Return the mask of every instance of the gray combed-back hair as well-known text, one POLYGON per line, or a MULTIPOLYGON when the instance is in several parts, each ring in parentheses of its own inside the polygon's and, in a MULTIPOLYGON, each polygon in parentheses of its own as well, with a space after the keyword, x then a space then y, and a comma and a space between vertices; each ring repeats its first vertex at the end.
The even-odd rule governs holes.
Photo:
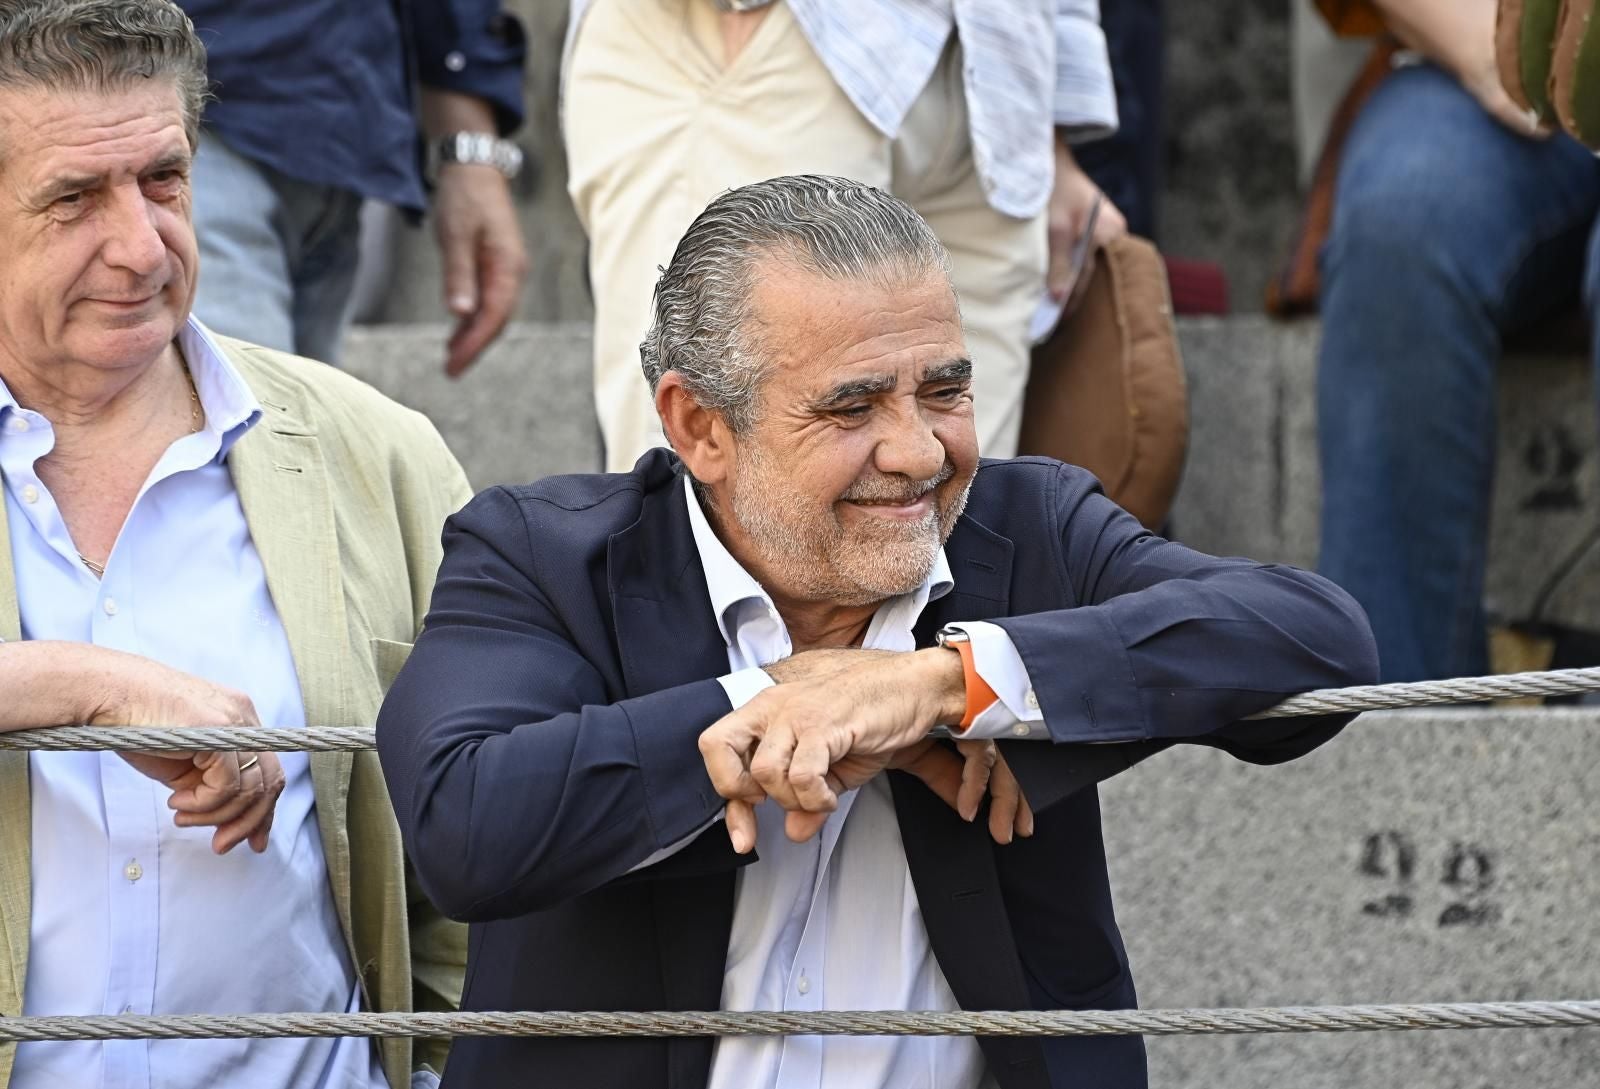
POLYGON ((759 346, 746 334, 755 265, 761 257, 774 256, 829 279, 862 280, 893 285, 916 281, 933 274, 949 275, 948 255, 928 225, 907 204, 876 188, 844 178, 804 175, 779 177, 729 190, 712 201, 690 226, 656 283, 652 324, 640 349, 643 370, 653 392, 666 371, 679 371, 689 392, 701 406, 721 412, 732 429, 743 433, 754 421, 757 393, 765 369, 759 346))
POLYGON ((0 0, 0 88, 82 91, 122 91, 142 79, 170 78, 178 91, 191 148, 196 144, 201 113, 208 90, 205 50, 187 14, 170 0, 0 0))

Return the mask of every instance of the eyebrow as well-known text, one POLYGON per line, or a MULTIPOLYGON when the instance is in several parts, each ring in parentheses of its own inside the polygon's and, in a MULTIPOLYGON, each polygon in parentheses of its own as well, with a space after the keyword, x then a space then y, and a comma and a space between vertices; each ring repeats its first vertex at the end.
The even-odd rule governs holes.
POLYGON ((893 375, 880 375, 843 382, 834 386, 810 402, 810 407, 813 411, 826 412, 856 399, 894 391, 897 385, 897 378, 893 375))
MULTIPOLYGON (((103 183, 105 179, 104 175, 74 174, 54 178, 38 193, 36 199, 42 204, 48 204, 65 195, 93 188, 103 183)), ((188 151, 175 150, 159 157, 137 173, 141 177, 166 170, 189 166, 192 157, 188 151)))
POLYGON ((973 374, 973 366, 971 360, 966 358, 960 358, 931 366, 922 374, 921 385, 960 381, 970 381, 973 374))
MULTIPOLYGON (((898 383, 897 377, 891 374, 855 379, 837 384, 810 402, 809 408, 814 412, 828 412, 854 400, 895 391, 898 383)), ((970 381, 973 371, 970 359, 961 358, 930 366, 920 378, 919 385, 937 384, 951 382, 970 381)))

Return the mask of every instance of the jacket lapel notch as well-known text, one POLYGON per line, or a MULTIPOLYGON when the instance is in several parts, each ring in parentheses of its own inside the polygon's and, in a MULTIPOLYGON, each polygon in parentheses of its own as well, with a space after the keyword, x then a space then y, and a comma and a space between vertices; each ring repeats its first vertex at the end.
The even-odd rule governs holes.
POLYGON ((609 538, 607 559, 608 579, 626 694, 633 697, 728 673, 728 653, 712 611, 704 572, 693 537, 680 475, 674 472, 664 478, 649 478, 640 516, 633 525, 609 538))

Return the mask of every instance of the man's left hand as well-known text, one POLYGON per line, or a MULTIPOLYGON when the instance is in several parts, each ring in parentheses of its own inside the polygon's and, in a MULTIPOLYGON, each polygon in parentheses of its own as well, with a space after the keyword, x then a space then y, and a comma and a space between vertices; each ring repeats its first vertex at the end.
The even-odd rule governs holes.
POLYGON ((445 304, 458 321, 448 343, 446 371, 452 378, 461 375, 502 331, 515 308, 529 262, 507 179, 491 166, 472 164, 441 164, 432 210, 444 271, 445 304))
POLYGON ((1107 198, 1102 205, 1094 226, 1088 258, 1082 269, 1073 269, 1071 257, 1076 243, 1081 238, 1095 200, 1102 192, 1077 163, 1071 151, 1060 138, 1055 138, 1055 177, 1048 205, 1048 242, 1047 291, 1056 302, 1065 304, 1068 313, 1075 308, 1088 284, 1094 254, 1106 245, 1128 233, 1125 217, 1107 198))

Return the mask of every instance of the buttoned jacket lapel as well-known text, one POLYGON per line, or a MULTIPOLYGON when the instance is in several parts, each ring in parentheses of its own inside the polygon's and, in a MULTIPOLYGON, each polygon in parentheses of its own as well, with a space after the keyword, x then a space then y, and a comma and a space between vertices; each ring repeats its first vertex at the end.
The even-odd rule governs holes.
MULTIPOLYGON (((932 950, 960 1007, 969 1010, 1026 1008, 1032 1003, 1004 902, 991 839, 982 820, 968 824, 921 783, 904 773, 891 773, 891 784, 905 853, 932 950)), ((936 630, 948 622, 981 620, 1008 614, 1013 542, 964 517, 945 546, 955 588, 949 594, 928 606, 916 627, 917 646, 931 646, 936 630)), ((1047 1089, 1049 1081, 1042 1048, 1035 1039, 985 1038, 979 1042, 1001 1089, 1047 1089)))
MULTIPOLYGON (((634 697, 728 673, 728 652, 712 613, 705 576, 693 538, 681 477, 660 457, 661 471, 646 478, 647 489, 639 521, 608 541, 607 573, 625 697, 634 697)), ((736 867, 754 860, 734 855, 725 835, 703 835, 682 854, 694 853, 700 876, 649 882, 668 1007, 676 1009, 716 1008, 720 998, 732 920, 736 867)), ((676 1089, 704 1087, 712 1053, 710 1040, 680 1039, 669 1042, 669 1085, 676 1089)))
MULTIPOLYGON (((353 725, 351 668, 338 542, 328 471, 321 444, 299 400, 302 392, 273 381, 272 373, 229 351, 263 406, 264 416, 229 452, 228 465, 254 544, 261 559, 272 601, 289 640, 308 723, 315 725, 353 725)), ((309 758, 318 820, 330 883, 353 963, 360 964, 353 942, 347 802, 353 757, 348 753, 315 753, 309 758)))

